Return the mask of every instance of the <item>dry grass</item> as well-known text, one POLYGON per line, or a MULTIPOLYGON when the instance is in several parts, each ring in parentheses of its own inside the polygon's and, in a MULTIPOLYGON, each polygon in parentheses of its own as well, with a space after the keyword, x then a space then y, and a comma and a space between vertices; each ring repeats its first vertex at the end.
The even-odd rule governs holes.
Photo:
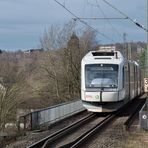
POLYGON ((140 131, 141 132, 129 133, 126 137, 126 139, 121 142, 119 142, 121 143, 117 145, 121 148, 148 148, 148 132, 140 131))

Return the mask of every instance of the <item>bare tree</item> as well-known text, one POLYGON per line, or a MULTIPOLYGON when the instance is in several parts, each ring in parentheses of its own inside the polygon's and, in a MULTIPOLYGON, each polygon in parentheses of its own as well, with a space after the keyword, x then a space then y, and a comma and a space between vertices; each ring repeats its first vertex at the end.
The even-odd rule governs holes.
POLYGON ((25 72, 21 70, 20 69, 19 65, 19 61, 16 53, 6 53, 0 55, 0 62, 1 66, 0 77, 1 78, 0 81, 1 86, 0 89, 0 130, 3 130, 6 122, 15 121, 16 119, 16 111, 17 107, 27 99, 27 95, 29 95, 25 92, 30 92, 26 90, 30 90, 29 85, 27 85, 26 80, 25 72))
POLYGON ((49 82, 53 82, 51 83, 50 83, 52 88, 55 90, 53 90, 56 97, 56 98, 60 100, 61 99, 59 87, 60 80, 59 79, 59 75, 61 74, 60 67, 60 62, 58 61, 61 61, 57 58, 60 57, 53 52, 52 53, 47 52, 46 56, 45 57, 44 63, 41 66, 42 70, 44 70, 44 75, 49 82))
POLYGON ((47 32, 45 29, 45 31, 42 38, 40 39, 41 45, 43 49, 51 51, 51 50, 55 50, 63 48, 65 48, 69 39, 72 34, 72 31, 73 33, 75 26, 75 22, 73 21, 71 21, 69 22, 62 27, 56 26, 51 26, 48 30, 47 32))
POLYGON ((55 95, 56 93, 56 97, 59 101, 63 97, 67 98, 66 88, 65 83, 66 80, 67 82, 67 76, 65 76, 65 72, 62 63, 63 65, 63 59, 67 57, 63 57, 63 50, 67 45, 67 43, 70 37, 73 32, 75 25, 75 23, 71 21, 63 26, 64 27, 58 28, 57 26, 55 27, 50 27, 48 32, 45 32, 42 39, 41 40, 41 44, 42 48, 43 48, 49 52, 46 52, 46 58, 44 58, 44 62, 42 62, 41 69, 45 72, 43 72, 46 78, 43 79, 49 79, 45 81, 47 82, 46 87, 48 86, 50 91, 49 94, 53 97, 55 98, 52 92, 54 92, 55 95), (52 81, 52 85, 50 85, 51 83, 52 81), (65 92, 66 95, 64 95, 65 92), (57 50, 58 49, 60 50, 57 50))
POLYGON ((8 120, 12 120, 10 119, 14 118, 15 112, 16 114, 16 109, 17 105, 18 105, 23 102, 24 102, 24 95, 23 95, 24 93, 21 86, 17 84, 14 84, 10 86, 5 88, 6 87, 1 87, 0 90, 0 131, 3 130, 4 130, 5 126, 6 123, 11 121, 8 120))
POLYGON ((46 79, 46 83, 45 87, 42 88, 42 93, 48 86, 48 93, 50 97, 48 98, 55 98, 55 97, 59 100, 70 100, 76 98, 80 98, 80 65, 82 57, 90 50, 96 45, 95 34, 95 32, 89 29, 85 29, 85 30, 79 40, 74 30, 75 30, 75 23, 71 22, 62 27, 57 29, 57 27, 51 27, 48 32, 46 32, 41 40, 41 42, 42 48, 46 49, 48 51, 46 56, 44 56, 48 58, 46 58, 41 66, 42 70, 42 75, 43 77, 43 72, 45 77, 41 79, 46 79), (55 95, 53 95, 53 91, 55 95))
POLYGON ((97 45, 98 45, 97 41, 96 40, 96 32, 93 30, 88 28, 84 28, 86 29, 82 32, 82 34, 80 38, 80 46, 83 50, 84 51, 84 55, 89 51, 93 50, 93 48, 97 45))

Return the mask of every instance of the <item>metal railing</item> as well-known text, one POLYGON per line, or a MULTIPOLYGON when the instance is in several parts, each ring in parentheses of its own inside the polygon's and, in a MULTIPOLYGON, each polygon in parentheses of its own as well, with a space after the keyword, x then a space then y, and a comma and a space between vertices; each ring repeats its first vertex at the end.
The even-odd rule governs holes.
POLYGON ((50 107, 38 110, 31 112, 30 113, 20 117, 19 119, 19 123, 18 126, 20 130, 20 127, 24 129, 25 130, 31 130, 38 129, 42 126, 49 125, 59 121, 65 118, 75 114, 81 111, 85 110, 85 109, 82 105, 82 101, 80 100, 76 100, 78 101, 73 101, 65 103, 64 103, 50 107), (23 125, 22 127, 20 126, 23 125))
POLYGON ((145 130, 148 130, 148 103, 147 105, 148 101, 148 99, 141 109, 139 113, 139 117, 140 127, 145 130))

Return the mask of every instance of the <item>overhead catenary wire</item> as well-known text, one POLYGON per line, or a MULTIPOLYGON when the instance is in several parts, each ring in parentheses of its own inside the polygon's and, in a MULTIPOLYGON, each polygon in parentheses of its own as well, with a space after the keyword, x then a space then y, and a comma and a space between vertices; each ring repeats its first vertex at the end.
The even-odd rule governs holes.
POLYGON ((113 39, 101 32, 91 26, 86 22, 84 21, 70 10, 64 5, 58 1, 56 0, 54 0, 55 2, 61 6, 74 17, 76 18, 73 20, 78 20, 83 24, 95 31, 102 36, 107 39, 113 42, 115 42, 113 39))
MULTIPOLYGON (((95 20, 100 19, 114 19, 117 20, 115 19, 119 20, 118 19, 120 20, 124 19, 128 19, 125 17, 123 18, 119 17, 105 17, 107 18, 101 17, 79 17, 79 19, 83 19, 88 20, 86 19, 90 20, 88 19, 95 19, 93 20, 97 19, 95 20)), ((75 19, 77 18, 72 18, 75 19)))
POLYGON ((95 20, 100 19, 108 21, 107 22, 112 28, 120 38, 123 38, 122 34, 114 27, 110 21, 111 20, 116 19, 114 20, 121 19, 127 19, 127 17, 107 17, 103 10, 99 4, 97 0, 96 1, 96 5, 91 3, 87 1, 88 4, 94 7, 100 8, 99 9, 100 11, 104 17, 99 17, 85 18, 81 18, 84 19, 91 19, 95 20))
POLYGON ((97 6, 100 10, 100 11, 106 20, 110 25, 114 31, 115 31, 118 36, 122 38, 123 37, 121 33, 119 33, 119 31, 115 28, 107 17, 103 10, 99 4, 97 0, 96 1, 97 6))
POLYGON ((140 28, 146 31, 147 33, 148 31, 145 27, 142 27, 144 26, 134 20, 126 14, 114 6, 106 0, 101 0, 104 2, 112 8, 118 12, 125 17, 126 17, 133 23, 140 28))

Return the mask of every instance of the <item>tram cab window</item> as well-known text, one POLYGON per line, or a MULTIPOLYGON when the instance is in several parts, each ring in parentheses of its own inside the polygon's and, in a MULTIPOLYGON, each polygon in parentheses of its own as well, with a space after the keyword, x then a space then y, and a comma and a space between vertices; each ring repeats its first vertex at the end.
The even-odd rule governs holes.
POLYGON ((85 78, 86 88, 103 88, 101 87, 106 88, 117 88, 118 84, 118 65, 114 64, 90 64, 85 66, 85 78))

